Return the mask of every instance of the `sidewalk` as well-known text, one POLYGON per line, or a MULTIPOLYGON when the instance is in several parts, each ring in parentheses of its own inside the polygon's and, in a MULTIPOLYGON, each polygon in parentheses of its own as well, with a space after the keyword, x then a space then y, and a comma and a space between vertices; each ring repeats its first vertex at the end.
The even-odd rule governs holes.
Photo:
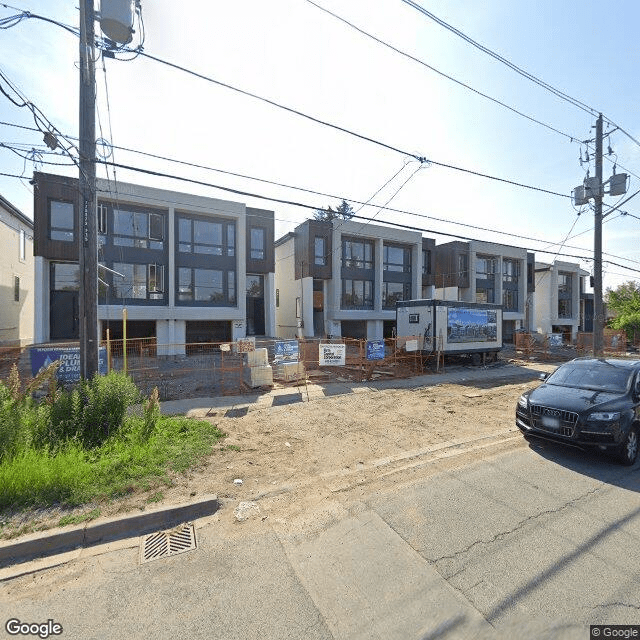
POLYGON ((166 415, 187 415, 191 417, 206 417, 208 413, 225 409, 244 413, 256 410, 300 402, 308 402, 326 397, 348 394, 369 393, 389 389, 401 389, 427 387, 443 384, 471 384, 475 382, 501 379, 530 380, 536 379, 540 373, 549 373, 557 367, 556 363, 511 364, 502 362, 484 367, 469 367, 453 366, 441 373, 431 373, 409 378, 355 382, 308 383, 284 388, 275 388, 265 393, 251 393, 242 395, 193 398, 161 402, 161 412, 166 415))

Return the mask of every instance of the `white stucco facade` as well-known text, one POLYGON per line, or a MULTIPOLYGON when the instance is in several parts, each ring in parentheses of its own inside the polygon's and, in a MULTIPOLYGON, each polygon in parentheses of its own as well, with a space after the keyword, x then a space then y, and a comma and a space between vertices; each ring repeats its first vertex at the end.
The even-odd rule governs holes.
POLYGON ((551 264, 536 261, 535 270, 536 285, 535 328, 537 332, 547 335, 554 333, 563 333, 570 337, 571 341, 575 341, 580 323, 580 278, 587 276, 588 272, 581 270, 579 264, 560 261, 556 261, 551 264), (562 304, 558 302, 561 297, 565 298, 567 302, 562 304))
POLYGON ((5 199, 0 197, 0 280, 0 346, 22 346, 33 342, 34 330, 34 267, 33 244, 33 226, 31 221, 5 199))

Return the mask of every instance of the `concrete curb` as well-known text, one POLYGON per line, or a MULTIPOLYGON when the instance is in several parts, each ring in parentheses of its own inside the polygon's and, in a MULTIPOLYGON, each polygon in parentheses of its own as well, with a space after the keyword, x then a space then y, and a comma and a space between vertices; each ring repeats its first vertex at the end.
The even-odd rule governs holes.
POLYGON ((220 506, 217 496, 211 495, 192 503, 157 509, 136 515, 112 518, 104 521, 52 534, 46 532, 13 542, 0 543, 0 568, 2 568, 40 558, 61 553, 80 548, 86 548, 127 538, 136 537, 175 526, 182 523, 214 514, 220 506))

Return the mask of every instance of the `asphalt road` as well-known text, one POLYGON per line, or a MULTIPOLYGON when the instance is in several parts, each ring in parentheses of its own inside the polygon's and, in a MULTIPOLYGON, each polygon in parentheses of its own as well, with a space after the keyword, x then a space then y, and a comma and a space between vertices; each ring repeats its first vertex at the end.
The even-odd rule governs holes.
POLYGON ((387 485, 342 495, 320 512, 298 514, 291 522, 269 516, 269 507, 234 528, 222 528, 215 516, 197 525, 198 549, 140 565, 137 547, 106 551, 74 560, 64 565, 0 582, 0 619, 5 637, 4 621, 14 617, 23 622, 55 621, 63 626, 62 638, 156 638, 412 640, 486 638, 589 639, 588 624, 640 624, 640 463, 625 469, 606 458, 542 443, 500 453, 487 451, 482 460, 462 461, 456 469, 432 475, 426 467, 396 475, 387 485))

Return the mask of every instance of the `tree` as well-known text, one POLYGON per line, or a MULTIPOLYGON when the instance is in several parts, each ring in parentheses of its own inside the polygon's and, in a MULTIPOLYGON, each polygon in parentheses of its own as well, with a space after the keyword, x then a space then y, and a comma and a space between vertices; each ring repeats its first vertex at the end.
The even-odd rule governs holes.
POLYGON ((340 205, 335 210, 330 206, 325 209, 319 209, 315 211, 314 218, 319 221, 324 221, 328 222, 337 219, 350 220, 355 214, 350 204, 343 199, 340 205))
POLYGON ((608 288, 606 292, 607 306, 616 313, 616 317, 609 323, 612 328, 625 331, 629 340, 633 340, 635 335, 640 335, 640 283, 635 281, 629 281, 620 285, 615 289, 608 288))

